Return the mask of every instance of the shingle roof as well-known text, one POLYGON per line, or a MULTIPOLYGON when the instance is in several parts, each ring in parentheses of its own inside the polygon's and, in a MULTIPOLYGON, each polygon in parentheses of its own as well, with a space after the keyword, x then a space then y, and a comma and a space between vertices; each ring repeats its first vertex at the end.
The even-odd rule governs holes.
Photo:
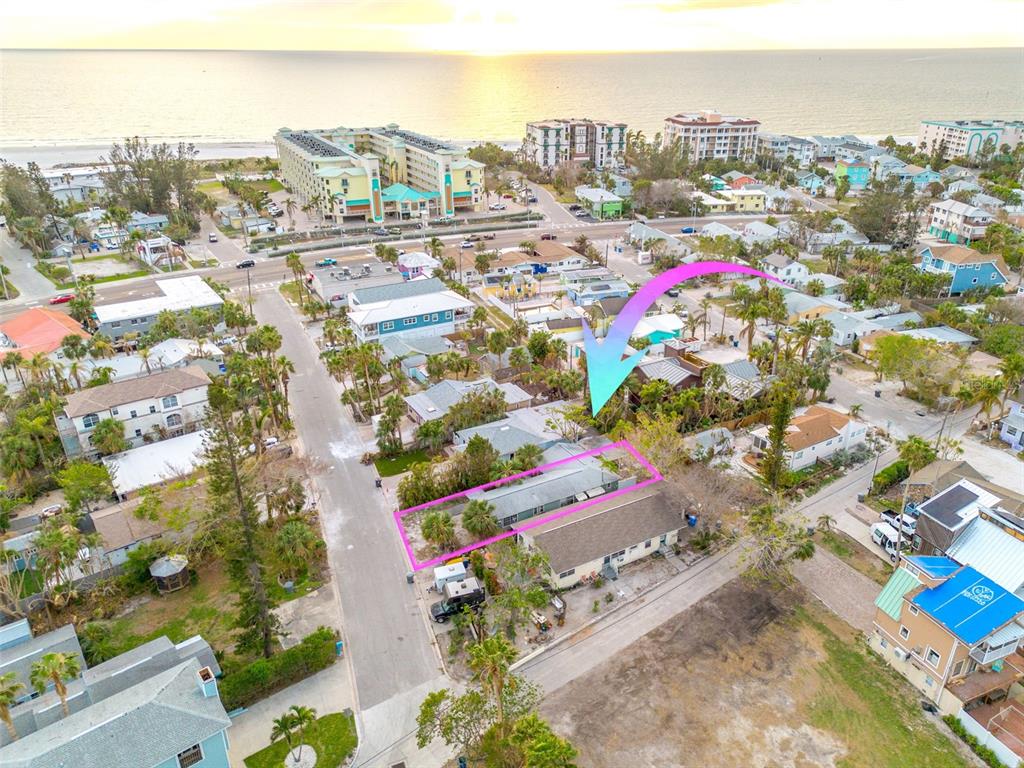
POLYGON ((553 572, 560 573, 599 559, 604 556, 682 528, 682 517, 680 511, 674 508, 667 494, 649 492, 637 498, 617 498, 585 509, 557 520, 542 524, 529 532, 535 546, 546 553, 553 572))
POLYGON ((932 245, 927 247, 933 256, 947 262, 959 265, 993 263, 1004 277, 1008 277, 1010 273, 1008 268, 1000 255, 996 254, 984 254, 976 250, 959 245, 932 245))
POLYGON ((231 723, 218 697, 205 698, 199 690, 196 677, 201 664, 192 659, 65 718, 58 723, 25 736, 0 750, 0 760, 6 768, 65 768, 102 765, 106 768, 139 768, 160 765, 191 746, 225 730, 231 723))
POLYGON ((824 442, 837 436, 842 429, 850 422, 849 418, 833 410, 814 405, 807 408, 805 413, 792 419, 784 441, 791 450, 796 451, 824 442))
POLYGON ((497 385, 490 377, 472 381, 443 380, 423 392, 419 392, 404 398, 409 407, 425 420, 432 420, 443 417, 453 405, 463 398, 468 392, 491 388, 504 392, 506 403, 513 404, 531 400, 531 395, 513 383, 497 385))
POLYGON ((68 395, 65 413, 70 419, 92 413, 101 412, 120 405, 177 394, 189 389, 210 384, 210 378, 200 367, 192 365, 182 368, 176 368, 152 374, 142 378, 125 380, 82 390, 68 395))
POLYGON ((58 652, 76 656, 84 668, 84 657, 73 625, 69 624, 4 649, 0 657, 0 675, 15 671, 15 679, 26 687, 25 693, 32 691, 30 676, 32 664, 45 654, 58 652))

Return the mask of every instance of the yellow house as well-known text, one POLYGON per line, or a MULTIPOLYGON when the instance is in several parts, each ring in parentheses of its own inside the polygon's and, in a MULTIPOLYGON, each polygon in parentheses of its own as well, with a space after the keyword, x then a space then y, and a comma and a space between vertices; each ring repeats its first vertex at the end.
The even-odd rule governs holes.
POLYGON ((520 301, 538 296, 539 290, 538 284, 531 274, 522 272, 507 272, 503 273, 491 273, 483 276, 483 290, 485 297, 493 297, 506 301, 520 301))
POLYGON ((719 192, 719 195, 733 202, 734 206, 733 210, 737 212, 756 213, 760 213, 766 211, 767 196, 763 191, 755 189, 727 189, 719 192))
MULTIPOLYGON (((735 202, 731 200, 718 197, 697 190, 694 194, 694 198, 702 204, 707 214, 727 213, 735 210, 735 202)), ((724 190, 720 194, 724 194, 724 190)))

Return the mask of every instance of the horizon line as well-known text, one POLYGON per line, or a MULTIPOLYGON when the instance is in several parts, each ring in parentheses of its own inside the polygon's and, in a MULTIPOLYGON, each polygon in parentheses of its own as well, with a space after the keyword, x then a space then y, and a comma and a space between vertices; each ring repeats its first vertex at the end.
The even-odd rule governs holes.
POLYGON ((1019 51, 1024 57, 1024 47, 1009 45, 985 46, 960 46, 948 45, 831 48, 811 47, 748 48, 703 48, 647 49, 538 50, 498 51, 491 53, 477 50, 339 49, 243 48, 215 48, 159 47, 146 48, 118 47, 0 47, 0 52, 14 51, 21 52, 194 52, 212 53, 229 52, 252 53, 311 53, 377 54, 464 56, 478 58, 495 58, 511 56, 578 55, 656 54, 671 53, 767 53, 806 52, 832 53, 849 52, 910 51, 995 51, 1006 50, 1019 51))

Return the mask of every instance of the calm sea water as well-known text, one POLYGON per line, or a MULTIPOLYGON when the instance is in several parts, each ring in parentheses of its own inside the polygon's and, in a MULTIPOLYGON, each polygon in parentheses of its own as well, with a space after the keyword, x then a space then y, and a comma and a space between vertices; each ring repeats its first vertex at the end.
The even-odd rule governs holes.
POLYGON ((659 130, 663 117, 682 110, 708 107, 761 119, 764 130, 802 134, 855 132, 867 135, 914 135, 921 118, 1024 117, 1024 51, 1011 49, 937 51, 863 51, 538 55, 488 58, 438 55, 312 52, 2 51, 0 57, 0 149, 22 155, 27 148, 100 146, 129 135, 203 143, 268 142, 277 128, 396 123, 452 140, 518 140, 527 120, 573 115, 624 121, 649 133, 659 130))

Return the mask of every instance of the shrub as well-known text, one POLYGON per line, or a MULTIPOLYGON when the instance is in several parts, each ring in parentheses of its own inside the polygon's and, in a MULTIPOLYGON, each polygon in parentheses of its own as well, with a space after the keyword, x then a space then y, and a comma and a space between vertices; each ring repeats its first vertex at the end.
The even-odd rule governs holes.
POLYGON ((957 736, 967 744, 970 748, 984 763, 992 768, 1007 768, 992 749, 980 743, 976 737, 969 733, 957 717, 950 715, 945 715, 943 720, 957 736))
POLYGON ((906 461, 902 460, 898 461, 878 472, 875 476, 873 486, 874 492, 877 494, 883 493, 895 484, 909 477, 909 467, 906 461))
POLYGON ((335 643, 338 638, 335 630, 325 627, 321 627, 301 641, 298 645, 283 651, 268 659, 261 659, 225 675, 219 686, 224 707, 229 711, 250 705, 256 701, 330 666, 335 660, 335 643))

